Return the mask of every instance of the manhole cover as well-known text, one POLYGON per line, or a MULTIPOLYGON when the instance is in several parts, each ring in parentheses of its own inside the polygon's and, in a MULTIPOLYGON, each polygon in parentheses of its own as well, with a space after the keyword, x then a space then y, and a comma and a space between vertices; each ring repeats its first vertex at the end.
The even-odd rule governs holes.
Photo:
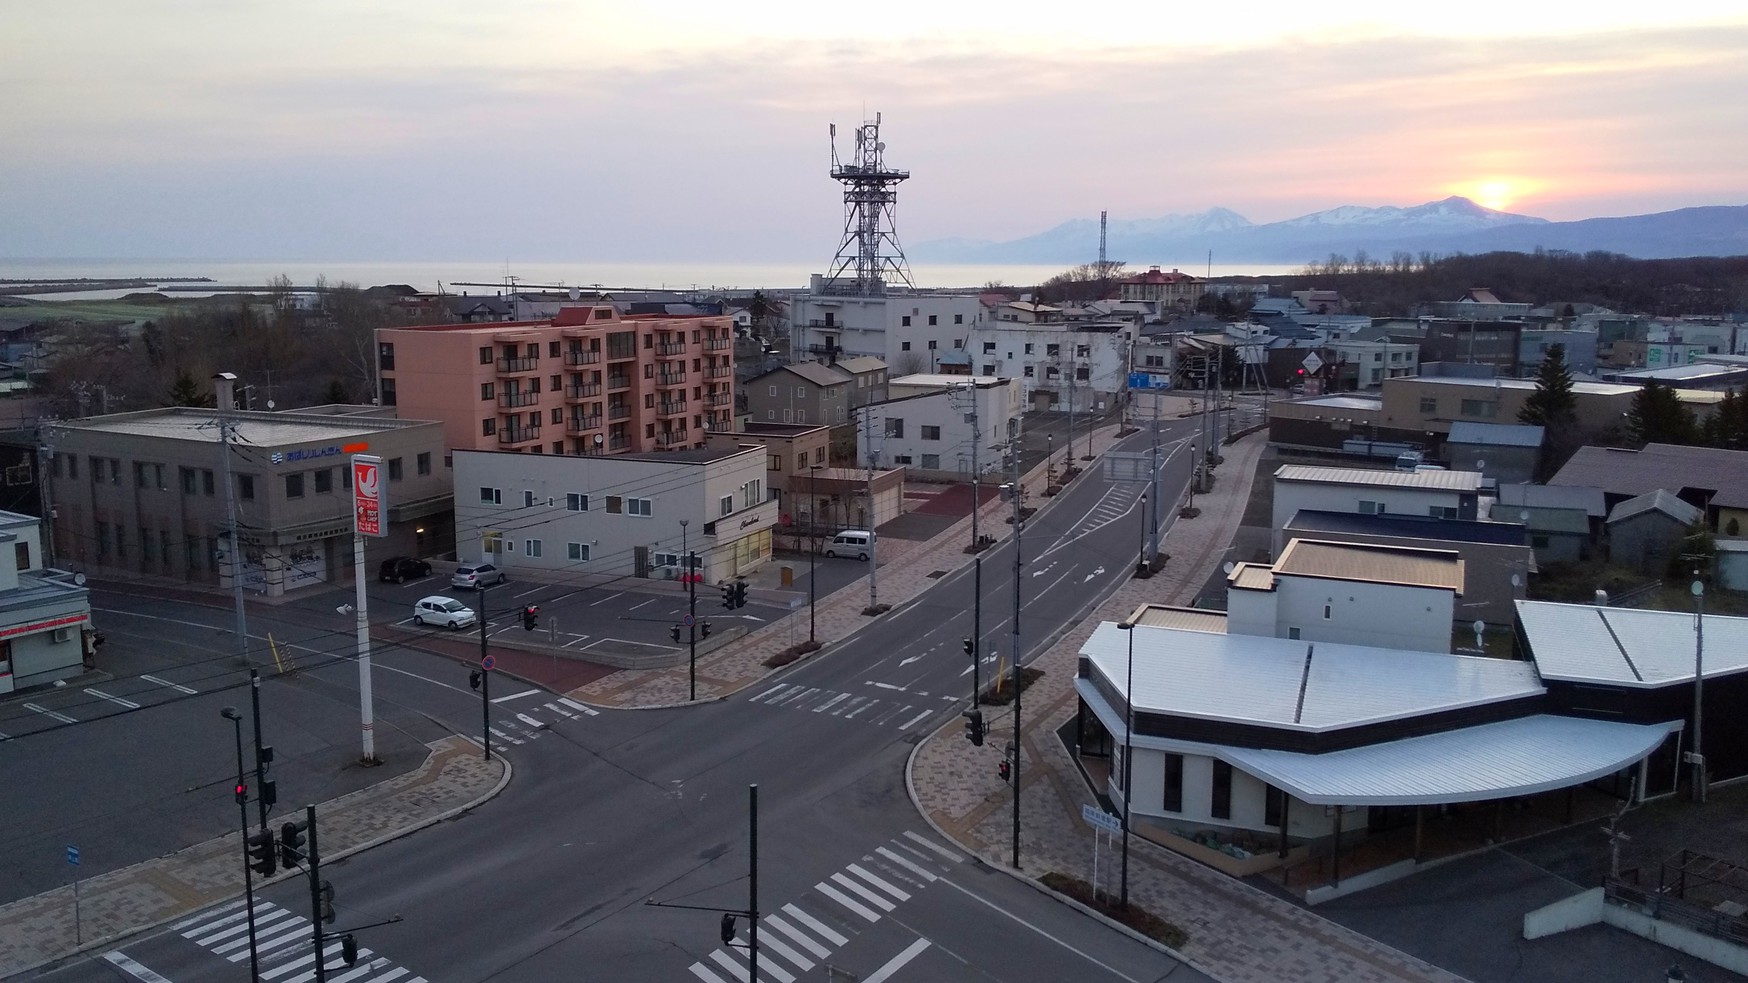
POLYGON ((947 571, 941 570, 936 570, 927 575, 927 579, 936 579, 946 575, 947 571))

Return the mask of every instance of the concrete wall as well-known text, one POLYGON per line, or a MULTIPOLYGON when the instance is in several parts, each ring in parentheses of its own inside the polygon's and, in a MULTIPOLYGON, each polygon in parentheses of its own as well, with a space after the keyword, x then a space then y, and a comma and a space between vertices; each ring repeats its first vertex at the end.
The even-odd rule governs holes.
POLYGON ((1338 643, 1450 653, 1455 596, 1449 590, 1391 584, 1355 582, 1288 575, 1277 575, 1277 637, 1291 637, 1291 629, 1298 628, 1302 639, 1338 643))
POLYGON ((1287 528, 1288 538, 1335 539, 1345 542, 1403 547, 1434 548, 1455 551, 1464 561, 1464 594, 1457 602, 1456 619, 1465 624, 1479 618, 1490 625, 1511 625, 1514 621, 1513 599, 1523 596, 1522 585, 1527 584, 1534 554, 1531 547, 1450 541, 1431 541, 1378 535, 1346 533, 1334 534, 1311 530, 1297 530, 1290 523, 1287 528), (1510 582, 1513 574, 1519 578, 1519 587, 1514 588, 1510 582))
MULTIPOLYGON (((1167 813, 1163 808, 1165 751, 1137 747, 1132 773, 1135 798, 1130 805, 1132 814, 1157 818, 1172 824, 1246 830, 1267 836, 1279 836, 1279 828, 1265 825, 1267 784, 1237 768, 1233 769, 1230 818, 1218 819, 1211 814, 1213 766, 1214 759, 1204 754, 1183 753, 1183 811, 1167 813)), ((1316 839, 1331 835, 1335 826, 1332 809, 1286 797, 1288 835, 1291 840, 1316 839)), ((1356 840, 1364 835, 1367 823, 1366 811, 1362 808, 1344 813, 1342 820, 1344 838, 1352 834, 1356 840)), ((1109 791, 1118 801, 1123 797, 1113 782, 1109 791)))

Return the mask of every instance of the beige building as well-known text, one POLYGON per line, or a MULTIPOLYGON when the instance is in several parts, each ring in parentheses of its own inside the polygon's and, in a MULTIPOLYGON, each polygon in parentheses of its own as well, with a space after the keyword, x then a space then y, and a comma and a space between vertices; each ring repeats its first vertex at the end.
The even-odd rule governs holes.
POLYGON ((351 571, 353 515, 349 461, 354 453, 380 456, 387 476, 388 537, 366 540, 371 557, 436 555, 450 549, 451 486, 440 422, 395 419, 376 407, 327 406, 281 412, 242 411, 230 414, 236 440, 228 444, 243 552, 234 562, 229 548, 218 411, 177 407, 88 418, 56 424, 50 474, 56 550, 61 564, 99 576, 152 576, 230 587, 232 575, 241 576, 249 589, 275 596, 297 588, 343 579, 351 571))
POLYGON ((739 450, 755 446, 763 451, 767 462, 765 481, 769 496, 787 511, 789 498, 798 491, 799 483, 806 481, 810 467, 827 467, 832 430, 827 426, 775 423, 749 419, 743 429, 735 432, 711 434, 707 446, 714 451, 739 450))
MULTIPOLYGON (((1443 435, 1449 432, 1452 423, 1460 421, 1513 424, 1519 422, 1519 413, 1537 386, 1533 379, 1478 379, 1443 376, 1416 376, 1382 381, 1382 407, 1377 423, 1381 430, 1416 432, 1443 435)), ((1621 422, 1623 414, 1629 410, 1637 386, 1574 381, 1573 389, 1579 426, 1596 431, 1621 422)))

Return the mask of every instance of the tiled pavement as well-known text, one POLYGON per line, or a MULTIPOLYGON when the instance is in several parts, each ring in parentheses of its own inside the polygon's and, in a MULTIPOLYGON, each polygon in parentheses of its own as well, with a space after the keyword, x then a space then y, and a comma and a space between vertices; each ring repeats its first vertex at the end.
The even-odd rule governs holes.
MULTIPOLYGON (((83 950, 99 948, 142 929, 177 919, 214 903, 238 897, 243 889, 241 833, 209 840, 169 855, 81 881, 80 888, 80 945, 75 942, 76 929, 71 886, 0 907, 0 979, 83 950)), ((511 771, 500 756, 486 762, 477 745, 457 736, 432 742, 426 763, 414 771, 317 806, 324 859, 336 859, 432 824, 483 802, 507 784, 511 771)))

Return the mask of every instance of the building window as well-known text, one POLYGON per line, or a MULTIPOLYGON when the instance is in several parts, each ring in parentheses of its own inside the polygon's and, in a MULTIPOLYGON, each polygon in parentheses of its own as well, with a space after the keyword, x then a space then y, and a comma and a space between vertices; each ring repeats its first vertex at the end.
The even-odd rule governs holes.
POLYGON ((937 340, 929 340, 927 344, 928 350, 933 351, 937 350, 937 340))
POLYGON ((1183 756, 1179 754, 1167 753, 1163 755, 1164 763, 1162 807, 1165 812, 1181 813, 1183 809, 1183 756))
POLYGON ((995 366, 990 363, 985 363, 982 368, 983 368, 982 375, 986 377, 993 377, 995 374, 995 366))
POLYGON ((1462 399, 1460 403, 1460 415, 1467 417, 1493 418, 1496 414, 1497 404, 1490 400, 1462 399))
POLYGON ((567 493, 566 500, 566 506, 568 511, 579 512, 587 512, 589 509, 589 497, 587 494, 573 493, 567 493))
POLYGON ((479 490, 479 502, 482 504, 501 505, 502 501, 501 493, 501 489, 490 487, 481 487, 479 490))
POLYGON ((550 413, 550 422, 554 425, 561 425, 563 421, 562 412, 562 408, 554 407, 550 413))
POLYGON ((732 495, 725 495, 720 497, 719 502, 719 517, 725 517, 731 515, 734 510, 734 499, 732 495))
POLYGON ((652 500, 645 498, 625 498, 627 514, 643 517, 650 517, 652 513, 652 500))
POLYGON ((432 474, 432 457, 430 452, 420 452, 416 458, 416 470, 418 475, 424 476, 432 474))
POLYGON ((561 354, 561 341, 554 340, 549 342, 548 349, 548 355, 552 358, 558 358, 561 354))
POLYGON ((480 365, 490 365, 493 361, 493 348, 490 346, 484 346, 479 348, 478 353, 478 360, 480 365))
POLYGON ((1212 765, 1210 814, 1213 819, 1231 819, 1232 768, 1230 764, 1222 760, 1214 759, 1212 765))
POLYGON ((495 384, 491 382, 480 383, 480 399, 483 401, 490 401, 494 399, 495 395, 495 384))
POLYGON ((1269 784, 1265 789, 1265 808, 1264 825, 1278 828, 1283 825, 1285 797, 1283 791, 1269 784))
POLYGON ((1060 353, 1060 344, 1047 344, 1046 349, 1046 355, 1049 357, 1059 357, 1060 353))
POLYGON ((795 392, 796 398, 805 398, 807 395, 807 388, 804 386, 797 386, 795 392))
POLYGON ((96 549, 99 560, 106 558, 110 549, 110 528, 108 522, 98 521, 96 525, 96 549))
POLYGON ((996 349, 996 344, 993 342, 983 342, 983 354, 993 354, 996 349))
POLYGON ((1332 620, 1332 604, 1326 603, 1323 607, 1323 620, 1332 620))
POLYGON ((938 319, 937 315, 932 315, 932 314, 928 316, 928 323, 930 326, 934 326, 938 324, 938 319))
POLYGON ((1453 507, 1437 506, 1431 506, 1429 509, 1429 516, 1436 518, 1454 520, 1458 518, 1458 509, 1453 507))
POLYGON ((1358 512, 1362 514, 1381 514, 1386 511, 1385 502, 1362 500, 1358 502, 1358 512))
POLYGON ((538 558, 543 556, 543 540, 527 540, 525 543, 525 554, 529 557, 538 558))
POLYGON ((606 496, 606 512, 610 514, 623 514, 623 498, 620 496, 606 496))
POLYGON ((901 351, 907 352, 911 350, 911 342, 905 341, 901 343, 901 351))
POLYGON ((523 508, 533 508, 536 502, 535 493, 530 490, 525 490, 523 494, 523 508))
POLYGON ((1291 640, 1300 640, 1302 636, 1301 628, 1297 627, 1289 627, 1288 632, 1289 632, 1288 637, 1291 640))
POLYGON ((904 422, 903 418, 888 418, 885 422, 885 436, 889 438, 895 438, 902 439, 904 436, 904 422))
POLYGON ((939 426, 931 425, 923 425, 919 428, 921 439, 927 441, 937 441, 941 439, 941 432, 939 426))
POLYGON ((780 455, 768 455, 768 466, 767 470, 780 470, 782 461, 780 455))
POLYGON ((399 481, 404 478, 403 458, 396 457, 388 460, 388 473, 390 481, 399 481))
POLYGON ((963 324, 963 314, 954 314, 954 324, 963 324))
POLYGON ((31 569, 29 544, 26 540, 15 543, 15 562, 17 570, 23 571, 31 569))
POLYGON ((906 315, 901 317, 901 325, 906 327, 911 326, 911 316, 906 315))
POLYGON ((568 543, 567 554, 568 559, 572 561, 588 561, 590 558, 590 544, 578 543, 568 543))
POLYGON ((182 491, 183 495, 195 495, 197 490, 196 481, 196 474, 194 468, 183 467, 179 469, 182 491))
POLYGON ((380 403, 384 406, 398 406, 398 399, 395 379, 385 377, 380 380, 380 403))
POLYGON ((241 474, 235 476, 238 492, 238 497, 243 500, 253 500, 255 496, 255 484, 253 475, 241 474))
POLYGON ((1419 398, 1419 412, 1424 415, 1432 415, 1437 413, 1437 401, 1436 397, 1424 396, 1419 398))
POLYGON ((1027 378, 1034 378, 1034 367, 1029 365, 1024 367, 1023 372, 1023 376, 1027 378))
POLYGON ((482 435, 487 436, 493 436, 496 432, 496 421, 495 417, 482 419, 482 435))
POLYGON ((285 489, 285 495, 288 499, 304 497, 304 475, 300 473, 284 475, 285 489))
POLYGON ((912 462, 912 457, 909 455, 895 455, 894 459, 894 463, 902 465, 910 465, 912 462))
POLYGON ((333 469, 323 468, 313 471, 313 489, 316 494, 332 493, 333 489, 333 469))
POLYGON ((210 497, 215 494, 215 479, 214 472, 209 469, 202 469, 202 490, 204 495, 210 497))
POLYGON ((940 470, 940 454, 925 454, 921 454, 921 468, 931 470, 940 470))

